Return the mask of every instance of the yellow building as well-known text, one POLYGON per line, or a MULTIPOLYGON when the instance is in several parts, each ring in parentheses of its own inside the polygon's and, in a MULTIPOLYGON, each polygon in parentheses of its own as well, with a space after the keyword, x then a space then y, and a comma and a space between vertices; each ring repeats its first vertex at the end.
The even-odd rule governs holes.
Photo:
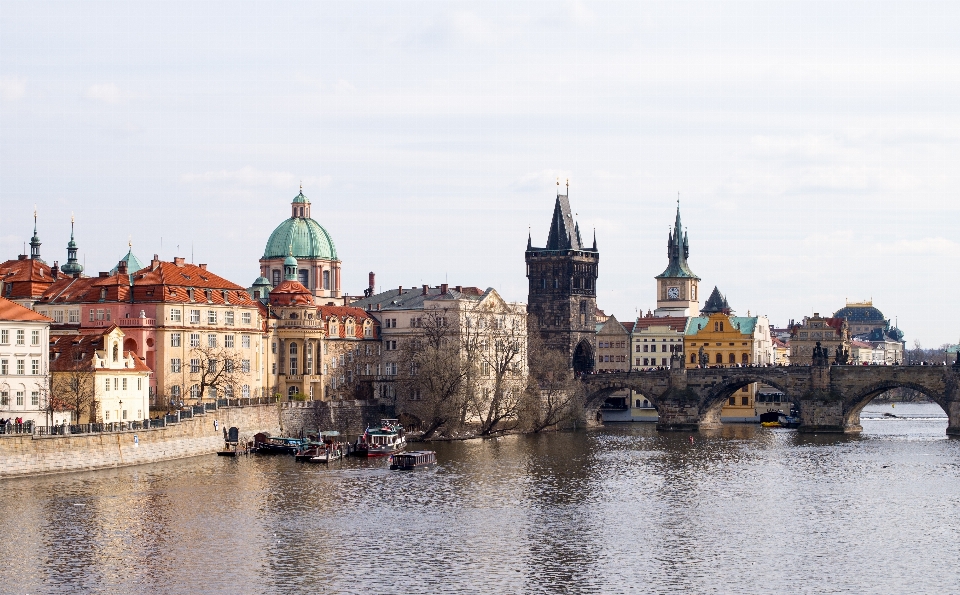
MULTIPOLYGON (((775 357, 767 317, 761 316, 735 317, 725 298, 716 287, 701 312, 706 315, 688 319, 684 340, 685 361, 688 367, 696 367, 702 363, 708 367, 763 366, 772 364, 775 357)), ((758 386, 751 384, 731 395, 721 414, 723 421, 756 421, 758 415, 754 405, 758 386)))

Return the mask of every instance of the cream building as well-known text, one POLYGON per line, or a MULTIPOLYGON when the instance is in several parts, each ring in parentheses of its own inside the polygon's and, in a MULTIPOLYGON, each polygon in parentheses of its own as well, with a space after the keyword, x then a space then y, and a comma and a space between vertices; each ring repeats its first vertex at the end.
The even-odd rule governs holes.
POLYGON ((0 418, 21 418, 39 425, 62 423, 65 418, 69 421, 69 412, 54 411, 50 398, 49 351, 49 334, 51 319, 5 298, 0 298, 0 418))

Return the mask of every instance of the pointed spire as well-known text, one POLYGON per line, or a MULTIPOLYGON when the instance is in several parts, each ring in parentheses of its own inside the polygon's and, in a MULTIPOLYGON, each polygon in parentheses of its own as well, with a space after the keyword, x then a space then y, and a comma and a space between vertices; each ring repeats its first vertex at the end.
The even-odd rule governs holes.
POLYGON ((687 235, 682 226, 679 203, 679 193, 678 193, 676 214, 674 228, 668 232, 668 268, 657 278, 683 278, 683 277, 700 279, 690 270, 687 260, 689 256, 689 247, 687 235))
POLYGON ((67 261, 61 269, 62 272, 68 275, 78 275, 83 272, 83 267, 79 262, 77 258, 77 245, 74 238, 74 227, 75 219, 73 213, 71 215, 71 228, 70 241, 68 242, 67 249, 68 257, 67 261))
POLYGON ((596 230, 594 226, 593 233, 593 245, 592 249, 594 252, 598 251, 597 244, 596 234, 596 230))
POLYGON ((532 249, 532 233, 529 225, 528 227, 528 239, 527 248, 528 250, 532 249))
POLYGON ((35 205, 34 212, 34 227, 33 236, 30 241, 31 251, 31 259, 43 262, 40 256, 40 250, 39 250, 41 243, 37 231, 37 209, 35 205))

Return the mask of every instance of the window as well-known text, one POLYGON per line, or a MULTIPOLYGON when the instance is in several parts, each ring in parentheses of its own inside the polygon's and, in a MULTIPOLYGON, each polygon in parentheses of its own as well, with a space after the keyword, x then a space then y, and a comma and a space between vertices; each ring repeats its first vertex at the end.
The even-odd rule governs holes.
POLYGON ((25 373, 25 360, 21 359, 17 359, 17 375, 24 375, 25 373))
POLYGON ((227 385, 225 386, 224 387, 224 397, 229 399, 233 397, 233 386, 231 385, 227 385))
POLYGON ((388 340, 384 342, 385 346, 385 350, 390 351, 391 351, 397 350, 397 341, 395 340, 388 340))
POLYGON ((224 371, 228 373, 229 373, 233 372, 234 368, 234 361, 229 359, 225 359, 224 364, 224 371))
POLYGON ((728 362, 729 364, 733 364, 736 363, 736 359, 735 354, 731 353, 730 353, 728 357, 728 362))
POLYGON ((225 317, 224 315, 225 321, 225 325, 232 326, 234 325, 235 315, 236 314, 232 311, 227 311, 229 312, 225 312, 225 317))
POLYGON ((241 338, 241 344, 242 348, 247 349, 251 348, 250 336, 248 335, 242 335, 241 338))
POLYGON ((215 374, 217 369, 217 360, 211 359, 207 361, 207 366, 208 370, 211 374, 215 374))
POLYGON ((140 391, 142 390, 142 378, 138 378, 137 381, 137 390, 140 391))
POLYGON ((275 268, 272 272, 272 278, 273 280, 272 285, 275 287, 279 285, 281 280, 280 274, 280 270, 276 269, 275 268))
POLYGON ((389 319, 384 319, 384 328, 396 328, 397 326, 397 319, 395 318, 391 318, 393 319, 387 318, 389 319))
POLYGON ((218 391, 217 387, 209 387, 208 390, 208 394, 209 398, 213 399, 217 399, 218 397, 218 391))
POLYGON ((190 336, 190 346, 193 347, 199 347, 200 345, 200 334, 198 333, 191 333, 190 336))
POLYGON ((227 348, 234 348, 234 335, 225 335, 224 338, 224 347, 227 348))
POLYGON ((181 347, 181 333, 177 332, 178 333, 171 333, 170 338, 170 347, 181 347))
POLYGON ((104 382, 104 388, 105 392, 109 392, 111 390, 111 386, 110 379, 105 377, 104 382))
POLYGON ((34 358, 31 362, 31 374, 34 375, 39 375, 40 373, 40 360, 34 358))
POLYGON ((290 357, 290 375, 298 375, 298 357, 290 357))
POLYGON ((127 378, 123 378, 122 381, 122 390, 126 391, 128 388, 128 380, 127 378))
POLYGON ((241 393, 242 398, 250 398, 250 389, 249 385, 244 385, 242 386, 241 393))
POLYGON ((95 311, 92 309, 90 309, 89 312, 89 321, 92 322, 95 320, 95 311))
POLYGON ((181 322, 182 318, 181 317, 181 311, 178 307, 170 310, 170 317, 171 321, 176 322, 181 322))
POLYGON ((20 346, 25 345, 25 331, 23 330, 17 330, 16 333, 16 345, 20 346))
POLYGON ((692 364, 696 364, 697 362, 697 354, 693 353, 691 353, 690 358, 690 363, 692 364))
POLYGON ((241 360, 241 371, 244 373, 250 373, 251 368, 250 361, 249 359, 245 359, 241 360))
POLYGON ((217 323, 217 312, 214 310, 208 310, 207 315, 208 324, 211 325, 216 325, 217 323))
POLYGON ((170 393, 171 397, 175 399, 179 399, 181 395, 181 387, 179 386, 172 386, 170 389, 170 393))
POLYGON ((37 391, 32 391, 31 394, 31 405, 35 407, 39 407, 39 392, 37 391))
POLYGON ((195 324, 199 324, 200 320, 200 309, 190 309, 190 323, 195 324))
POLYGON ((214 334, 209 334, 208 337, 208 346, 209 348, 213 348, 217 347, 217 336, 214 334))
POLYGON ((113 388, 114 390, 118 390, 119 389, 118 384, 118 378, 114 378, 113 381, 113 388))
POLYGON ((242 314, 241 312, 241 321, 243 325, 245 325, 249 326, 251 323, 252 318, 251 313, 247 312, 243 312, 242 314))
POLYGON ((393 376, 397 375, 398 368, 397 363, 393 362, 389 362, 385 364, 386 369, 385 373, 389 376, 393 376))
POLYGON ((9 364, 7 359, 3 359, 1 360, 0 361, 0 375, 8 375, 9 373, 9 364))
POLYGON ((104 320, 104 310, 102 309, 97 309, 96 312, 96 317, 97 321, 104 320))
POLYGON ((0 344, 6 345, 9 344, 9 331, 7 330, 0 330, 0 344))
POLYGON ((735 406, 736 404, 736 398, 735 396, 731 396, 730 398, 729 396, 728 404, 732 406, 735 406))
POLYGON ((741 356, 741 361, 744 365, 745 364, 749 363, 749 357, 747 353, 742 353, 741 356))
POLYGON ((196 358, 190 359, 190 372, 194 374, 200 373, 200 359, 196 358))
POLYGON ((74 324, 79 324, 80 320, 80 310, 74 309, 69 311, 69 323, 74 324))
POLYGON ((277 352, 277 342, 273 342, 272 345, 272 353, 276 354, 277 352))
POLYGON ((0 406, 9 406, 9 392, 7 391, 0 391, 0 406))
POLYGON ((55 323, 62 323, 63 321, 63 311, 61 310, 54 310, 53 313, 53 319, 55 323))
POLYGON ((717 353, 716 356, 716 363, 718 364, 722 364, 723 362, 723 358, 721 353, 717 353))
POLYGON ((742 406, 748 406, 749 404, 749 398, 748 396, 744 396, 741 398, 741 402, 742 406))
POLYGON ((109 411, 105 411, 104 413, 105 417, 104 416, 105 421, 109 421, 110 419, 110 413, 109 411))
POLYGON ((323 289, 327 290, 330 289, 330 271, 325 269, 322 273, 322 277, 323 289))
POLYGON ((190 387, 190 397, 194 399, 195 399, 199 398, 200 394, 200 386, 196 384, 195 384, 190 387))

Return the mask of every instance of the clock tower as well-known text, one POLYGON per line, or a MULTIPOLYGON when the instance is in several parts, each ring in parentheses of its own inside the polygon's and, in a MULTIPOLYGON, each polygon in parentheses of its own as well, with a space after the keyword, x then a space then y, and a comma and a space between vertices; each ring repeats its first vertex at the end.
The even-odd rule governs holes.
POLYGON ((687 235, 682 228, 678 203, 674 230, 668 235, 668 266, 664 272, 657 276, 657 307, 654 314, 658 317, 690 317, 699 315, 698 277, 690 270, 687 262, 689 248, 687 235))

